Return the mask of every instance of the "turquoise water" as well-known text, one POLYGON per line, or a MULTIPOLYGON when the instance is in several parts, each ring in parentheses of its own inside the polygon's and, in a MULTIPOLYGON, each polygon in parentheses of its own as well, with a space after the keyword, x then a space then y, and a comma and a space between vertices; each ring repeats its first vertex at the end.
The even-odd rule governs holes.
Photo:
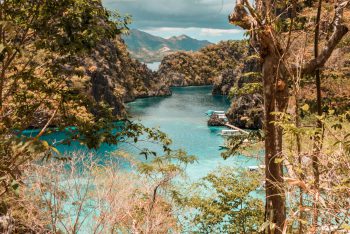
MULTIPOLYGON (((173 95, 169 97, 156 97, 140 99, 127 105, 129 113, 133 116, 133 120, 141 123, 148 127, 159 127, 161 131, 165 132, 173 141, 172 149, 183 149, 190 155, 195 155, 198 160, 187 167, 187 174, 190 179, 197 179, 204 176, 209 172, 220 166, 231 166, 244 167, 261 164, 256 159, 240 156, 236 156, 226 160, 222 159, 219 146, 225 143, 222 136, 217 134, 225 127, 208 127, 207 124, 208 117, 204 114, 208 110, 226 110, 231 103, 224 96, 211 96, 211 86, 202 86, 200 87, 189 87, 173 88, 173 95)), ((124 144, 117 146, 112 146, 104 145, 96 151, 89 151, 98 155, 99 159, 109 158, 108 155, 112 152, 119 150, 125 151, 131 154, 138 155, 140 151, 130 144, 124 144)), ((74 151, 88 151, 87 148, 74 141, 70 146, 64 145, 56 145, 60 152, 67 153, 74 151)), ((64 132, 60 132, 43 137, 50 142, 59 142, 67 137, 64 132)), ((158 147, 153 144, 143 142, 136 145, 141 148, 148 147, 156 150, 158 147)), ((139 156, 140 161, 145 159, 141 156, 139 156)), ((126 165, 123 160, 120 162, 126 165)))
MULTIPOLYGON (((244 167, 262 164, 255 159, 242 156, 236 156, 226 160, 222 159, 219 148, 224 142, 223 137, 217 134, 225 127, 208 127, 207 122, 208 118, 204 113, 209 110, 226 110, 230 104, 229 100, 222 96, 211 96, 211 86, 195 87, 173 88, 173 95, 169 97, 157 97, 140 99, 127 105, 129 113, 133 116, 133 120, 141 123, 148 127, 158 127, 172 139, 173 143, 172 148, 185 150, 188 154, 197 156, 198 161, 187 166, 186 171, 188 180, 179 182, 191 182, 203 177, 213 170, 220 166, 229 166, 244 167)), ((96 154, 101 159, 110 159, 109 154, 119 150, 125 151, 131 154, 138 155, 139 151, 134 146, 127 144, 122 144, 117 147, 113 146, 104 145, 96 151, 89 151, 96 154)), ((57 148, 63 153, 67 153, 75 151, 88 151, 85 147, 74 141, 70 146, 57 144, 57 148)), ((43 137, 47 140, 58 143, 67 137, 64 132, 60 132, 43 137)), ((89 222, 86 222, 81 228, 80 233, 89 233, 89 222)), ((140 142, 137 146, 142 147, 158 148, 150 143, 140 142)), ((72 208, 72 203, 68 201, 64 206, 68 213, 72 208)), ((121 160, 125 169, 130 168, 124 160, 121 160)), ((88 213, 87 220, 92 220, 93 213, 88 213)), ((27 134, 38 134, 34 131, 28 131, 27 134)), ((145 160, 143 156, 137 156, 141 160, 145 160)), ((253 196, 261 196, 256 193, 253 196)), ((86 210, 90 212, 90 208, 86 210)))
POLYGON ((128 104, 129 111, 135 120, 139 121, 148 127, 158 127, 170 137, 173 141, 174 148, 179 149, 184 149, 188 154, 197 156, 198 162, 188 166, 187 171, 189 178, 194 179, 202 177, 219 166, 224 166, 228 165, 242 167, 261 164, 255 159, 249 158, 242 156, 236 156, 227 160, 223 160, 220 154, 219 146, 224 143, 223 137, 217 134, 225 127, 208 127, 207 124, 208 117, 204 114, 208 110, 225 110, 229 107, 230 103, 226 97, 220 96, 211 96, 211 86, 202 86, 200 87, 190 87, 172 88, 173 94, 171 97, 159 97, 140 99, 128 104))

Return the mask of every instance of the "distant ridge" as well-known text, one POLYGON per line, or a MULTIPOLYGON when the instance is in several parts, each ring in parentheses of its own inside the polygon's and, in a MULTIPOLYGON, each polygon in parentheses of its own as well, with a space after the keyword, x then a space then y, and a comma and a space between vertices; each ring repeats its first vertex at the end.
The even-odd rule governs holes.
POLYGON ((143 62, 159 62, 167 55, 173 52, 180 51, 196 51, 212 43, 205 40, 197 40, 190 37, 186 35, 174 36, 168 39, 156 36, 150 34, 136 29, 131 29, 129 35, 123 36, 123 38, 127 46, 129 51, 133 57, 143 62))

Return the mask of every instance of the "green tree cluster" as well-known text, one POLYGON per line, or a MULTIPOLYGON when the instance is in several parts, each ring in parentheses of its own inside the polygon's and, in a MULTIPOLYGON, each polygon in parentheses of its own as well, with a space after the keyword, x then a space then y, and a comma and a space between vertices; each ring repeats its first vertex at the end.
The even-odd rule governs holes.
POLYGON ((207 46, 196 52, 178 52, 168 55, 163 59, 158 73, 162 76, 169 77, 171 73, 176 73, 183 77, 181 78, 184 85, 205 85, 212 84, 215 78, 221 74, 225 69, 235 69, 240 64, 240 60, 247 54, 247 45, 246 41, 223 41, 216 44, 207 46))
POLYGON ((258 190, 262 188, 261 180, 263 176, 259 173, 226 167, 210 173, 197 183, 193 184, 190 190, 189 194, 183 195, 177 198, 179 204, 183 207, 182 214, 184 222, 185 230, 195 233, 258 233, 264 221, 264 205, 259 196, 258 190))

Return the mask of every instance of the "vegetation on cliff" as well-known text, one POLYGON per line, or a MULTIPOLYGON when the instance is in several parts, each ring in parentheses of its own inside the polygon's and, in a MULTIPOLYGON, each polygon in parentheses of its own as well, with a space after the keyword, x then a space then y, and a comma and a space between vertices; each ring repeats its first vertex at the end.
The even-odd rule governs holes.
POLYGON ((87 92, 98 101, 104 101, 112 107, 120 107, 113 113, 120 115, 125 114, 124 103, 135 100, 135 98, 142 97, 157 96, 170 95, 171 93, 169 88, 163 81, 159 79, 156 73, 147 68, 147 66, 136 60, 131 58, 123 41, 119 36, 116 39, 108 41, 109 40, 104 41, 99 44, 87 55, 79 68, 82 73, 87 79, 87 92))
POLYGON ((105 10, 99 0, 1 0, 0 7, 0 233, 77 233, 87 226, 90 233, 159 233, 188 231, 228 233, 301 233, 346 232, 350 231, 349 176, 350 171, 349 52, 349 0, 333 2, 293 1, 276 4, 269 1, 256 1, 255 7, 247 0, 239 0, 229 18, 230 22, 246 29, 250 35, 250 48, 246 42, 230 41, 209 46, 196 53, 180 52, 165 58, 158 74, 151 72, 145 66, 130 58, 120 37, 127 28, 128 19, 105 10), (261 174, 230 168, 209 174, 189 189, 175 187, 173 182, 195 158, 180 150, 172 151, 171 141, 164 133, 129 121, 118 122, 123 114, 123 103, 138 97, 169 94, 168 86, 202 85, 215 83, 215 93, 230 94, 233 98, 232 121, 241 121, 244 126, 258 124, 263 125, 263 131, 253 131, 249 134, 229 138, 229 150, 223 154, 225 159, 251 147, 264 145, 265 175, 264 193, 266 200, 265 204, 253 195, 261 185, 261 174), (74 140, 90 148, 98 148, 102 144, 137 143, 140 139, 159 144, 162 156, 149 149, 138 148, 147 161, 141 161, 119 152, 118 159, 125 159, 135 172, 120 174, 112 158, 103 164, 82 153, 63 156, 56 148, 57 144, 69 144, 74 140), (43 140, 41 136, 55 131, 63 131, 67 138, 61 142, 43 140), (37 126, 37 131, 28 135, 24 131, 37 126), (249 112, 240 112, 235 103, 249 112), (181 226, 181 221, 188 221, 190 226, 181 226), (256 118, 245 119, 246 115, 260 116, 256 118))
POLYGON ((235 69, 240 64, 240 60, 243 59, 247 52, 246 42, 242 41, 224 41, 217 44, 207 46, 196 52, 178 52, 167 56, 163 59, 158 72, 160 78, 167 81, 170 86, 180 86, 203 85, 213 84, 214 80, 225 70, 230 69, 235 69))

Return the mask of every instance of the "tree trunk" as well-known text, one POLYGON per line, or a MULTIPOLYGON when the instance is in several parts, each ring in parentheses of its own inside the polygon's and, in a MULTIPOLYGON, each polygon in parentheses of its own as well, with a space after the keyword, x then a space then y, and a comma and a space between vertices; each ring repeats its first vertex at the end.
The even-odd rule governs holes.
MULTIPOLYGON (((320 175, 319 168, 319 156, 321 149, 322 145, 322 141, 320 132, 316 132, 315 139, 314 148, 314 152, 312 158, 312 162, 314 177, 314 190, 315 192, 313 200, 313 221, 312 228, 311 232, 316 234, 318 227, 319 207, 318 202, 318 196, 320 175)), ((314 43, 314 55, 316 59, 319 55, 319 42, 320 26, 320 22, 322 6, 322 0, 319 0, 317 14, 316 19, 316 23, 314 43)), ((320 118, 322 116, 321 89, 320 69, 318 67, 315 72, 316 88, 317 98, 316 96, 317 102, 317 113, 320 118)), ((321 129, 323 124, 322 124, 321 120, 318 119, 316 124, 318 129, 321 129)))
MULTIPOLYGON (((286 217, 285 206, 283 187, 283 177, 282 162, 275 162, 281 153, 282 139, 282 130, 277 128, 273 122, 277 119, 273 113, 273 112, 277 111, 276 106, 277 82, 278 74, 277 72, 278 68, 277 66, 279 61, 278 57, 270 54, 268 54, 263 60, 263 64, 262 69, 263 77, 265 117, 265 153, 266 175, 266 218, 271 222, 276 224, 276 230, 268 230, 268 233, 282 233, 282 232, 286 217)), ((279 96, 277 100, 281 100, 279 96)))

